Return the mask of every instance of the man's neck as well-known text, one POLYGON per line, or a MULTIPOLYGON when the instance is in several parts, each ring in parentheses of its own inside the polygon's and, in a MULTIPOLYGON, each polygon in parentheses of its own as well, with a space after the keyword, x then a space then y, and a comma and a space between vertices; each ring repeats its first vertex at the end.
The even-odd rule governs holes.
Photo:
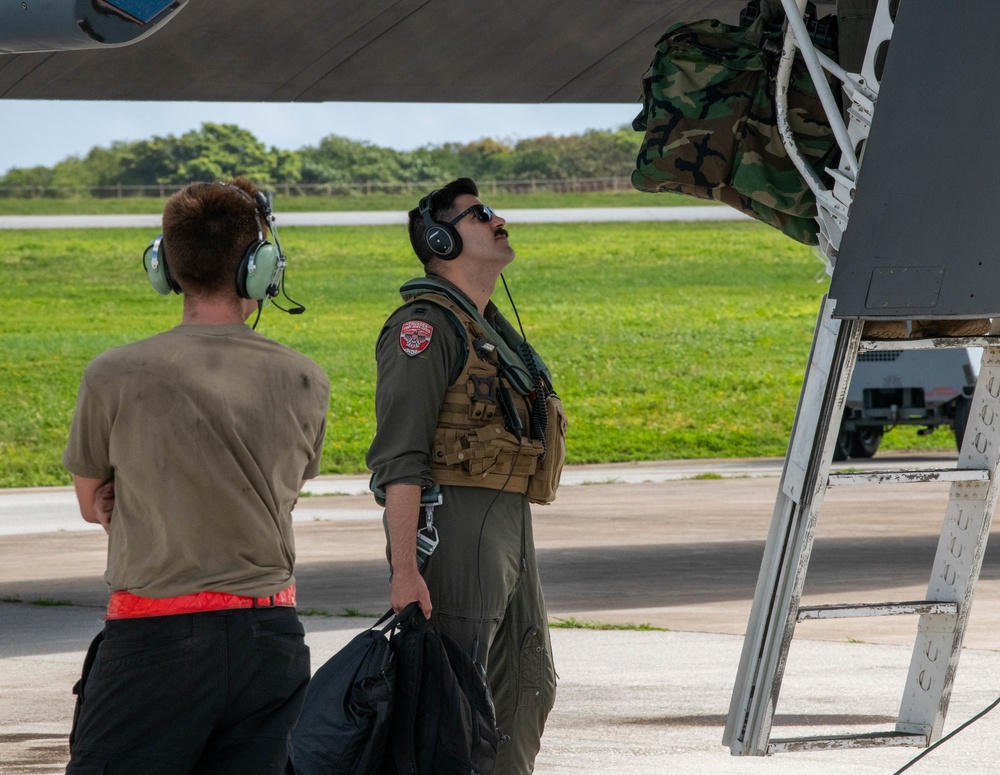
POLYGON ((255 307, 234 296, 205 296, 197 297, 184 295, 184 308, 181 325, 222 325, 243 324, 249 315, 255 307))
POLYGON ((473 303, 482 315, 485 311, 496 286, 498 277, 468 270, 468 265, 462 266, 446 265, 445 269, 437 275, 450 282, 461 290, 473 303))

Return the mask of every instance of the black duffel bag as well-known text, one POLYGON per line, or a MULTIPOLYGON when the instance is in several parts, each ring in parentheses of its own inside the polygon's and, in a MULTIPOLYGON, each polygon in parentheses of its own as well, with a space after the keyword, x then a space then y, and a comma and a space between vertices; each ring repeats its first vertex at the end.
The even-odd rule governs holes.
POLYGON ((392 637, 392 648, 396 662, 396 698, 393 711, 388 755, 383 768, 384 775, 493 775, 501 735, 497 729, 495 708, 484 668, 445 634, 437 631, 418 608, 410 606, 401 614, 406 617, 392 637))
POLYGON ((375 625, 359 634, 317 670, 308 687, 302 711, 292 734, 292 771, 298 775, 360 775, 380 772, 387 745, 394 698, 396 664, 390 645, 389 636, 404 618, 403 613, 384 624, 393 615, 390 609, 375 625))

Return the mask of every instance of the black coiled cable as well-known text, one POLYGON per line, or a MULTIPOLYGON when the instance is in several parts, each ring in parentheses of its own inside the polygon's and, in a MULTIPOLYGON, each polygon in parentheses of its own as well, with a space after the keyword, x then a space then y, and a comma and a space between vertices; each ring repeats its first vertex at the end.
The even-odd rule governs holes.
POLYGON ((538 369, 533 354, 531 346, 523 339, 517 346, 518 353, 528 370, 534 387, 529 418, 531 437, 540 440, 543 445, 543 453, 539 458, 539 462, 544 460, 546 451, 545 446, 545 441, 548 424, 547 401, 548 387, 538 369))

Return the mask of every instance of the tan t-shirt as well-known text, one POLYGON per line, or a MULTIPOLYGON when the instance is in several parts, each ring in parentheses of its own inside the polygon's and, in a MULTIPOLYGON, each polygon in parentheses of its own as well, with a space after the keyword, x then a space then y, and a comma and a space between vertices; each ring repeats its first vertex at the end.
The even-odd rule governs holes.
POLYGON ((96 479, 114 477, 116 502, 111 524, 106 579, 111 588, 149 597, 167 597, 208 590, 255 596, 269 596, 293 583, 294 544, 290 514, 301 480, 318 475, 329 401, 329 380, 320 367, 306 356, 259 335, 243 324, 227 325, 184 325, 148 339, 107 351, 93 360, 84 372, 63 464, 75 475, 96 479))

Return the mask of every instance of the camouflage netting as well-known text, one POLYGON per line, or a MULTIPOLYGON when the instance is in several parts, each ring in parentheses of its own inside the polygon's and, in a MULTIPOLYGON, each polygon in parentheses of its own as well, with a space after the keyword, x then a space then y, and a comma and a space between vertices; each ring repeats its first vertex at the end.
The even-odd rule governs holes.
MULTIPOLYGON (((780 55, 781 31, 761 34, 761 26, 737 27, 713 20, 673 25, 660 39, 654 59, 642 82, 643 107, 632 127, 646 133, 631 178, 634 188, 648 192, 678 192, 727 204, 806 244, 817 245, 816 200, 785 150, 777 127, 774 80, 780 55)), ((835 140, 803 61, 795 58, 789 90, 789 122, 803 156, 822 177, 827 166, 835 165, 835 140)))

